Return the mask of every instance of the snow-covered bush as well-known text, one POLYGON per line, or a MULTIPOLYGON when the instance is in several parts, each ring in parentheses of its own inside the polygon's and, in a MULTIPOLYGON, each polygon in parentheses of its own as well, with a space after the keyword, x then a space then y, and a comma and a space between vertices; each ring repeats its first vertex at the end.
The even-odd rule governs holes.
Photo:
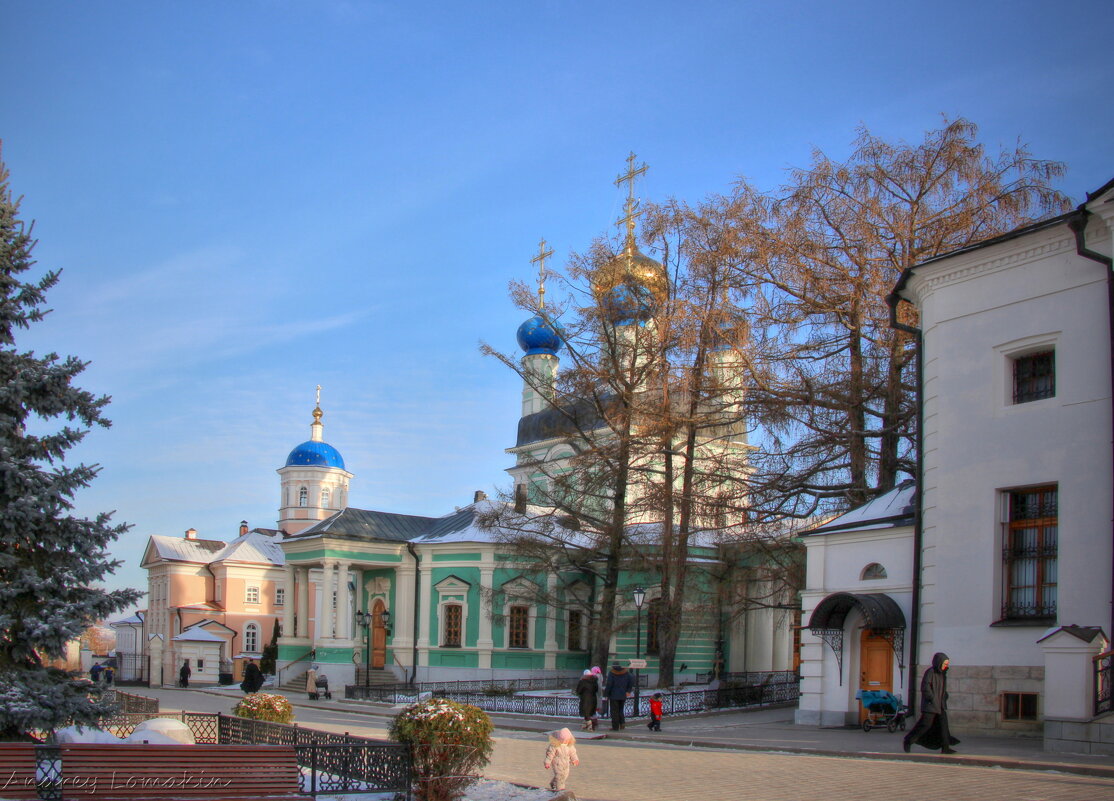
POLYGON ((494 743, 492 738, 493 726, 488 715, 478 708, 441 698, 432 698, 408 707, 395 717, 390 732, 392 739, 411 745, 420 801, 451 801, 462 795, 466 787, 480 778, 480 772, 490 759, 494 743))
POLYGON ((282 695, 266 693, 250 693, 242 698, 232 712, 237 716, 253 719, 279 723, 291 723, 294 719, 294 711, 288 699, 282 695))

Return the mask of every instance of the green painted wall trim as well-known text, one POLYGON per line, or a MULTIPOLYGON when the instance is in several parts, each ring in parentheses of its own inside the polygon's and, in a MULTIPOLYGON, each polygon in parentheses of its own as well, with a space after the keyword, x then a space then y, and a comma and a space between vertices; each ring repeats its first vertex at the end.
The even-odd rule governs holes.
POLYGON ((352 664, 353 648, 318 647, 313 662, 323 664, 352 664))
POLYGON ((280 661, 291 661, 305 656, 311 649, 304 645, 279 645, 278 649, 277 658, 280 661))
POLYGON ((545 653, 529 652, 492 652, 491 668, 528 669, 543 669, 545 662, 545 653))
POLYGON ((478 561, 482 560, 482 554, 475 552, 469 552, 465 553, 438 553, 432 554, 431 561, 436 562, 469 561, 478 561))
POLYGON ((286 557, 287 563, 294 563, 306 561, 314 561, 327 558, 350 559, 358 563, 399 563, 403 560, 400 554, 362 553, 330 548, 301 552, 287 552, 286 557))
POLYGON ((457 649, 439 649, 429 651, 429 667, 461 667, 474 668, 478 667, 478 653, 474 651, 468 651, 457 649))

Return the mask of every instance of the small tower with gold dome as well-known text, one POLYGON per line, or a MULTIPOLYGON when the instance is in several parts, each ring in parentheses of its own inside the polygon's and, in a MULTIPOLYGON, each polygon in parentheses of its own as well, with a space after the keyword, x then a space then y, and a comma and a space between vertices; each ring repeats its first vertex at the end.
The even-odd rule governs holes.
POLYGON ((294 534, 346 507, 350 480, 354 475, 346 471, 343 459, 338 450, 323 440, 323 412, 320 406, 321 385, 317 385, 310 439, 298 445, 290 452, 284 466, 277 471, 281 478, 278 528, 288 534, 294 534))

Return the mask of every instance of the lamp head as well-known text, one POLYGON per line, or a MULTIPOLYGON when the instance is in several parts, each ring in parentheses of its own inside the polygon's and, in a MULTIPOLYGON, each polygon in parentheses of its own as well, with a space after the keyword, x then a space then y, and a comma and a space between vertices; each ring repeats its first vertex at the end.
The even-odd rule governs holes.
POLYGON ((633 597, 636 608, 641 609, 645 600, 646 590, 641 586, 636 586, 633 591, 633 597))

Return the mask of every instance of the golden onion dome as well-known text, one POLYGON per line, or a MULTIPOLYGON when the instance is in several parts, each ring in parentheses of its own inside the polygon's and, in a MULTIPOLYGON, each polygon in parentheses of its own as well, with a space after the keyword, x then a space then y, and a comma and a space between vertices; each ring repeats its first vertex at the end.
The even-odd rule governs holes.
POLYGON ((655 305, 663 304, 667 298, 669 290, 669 283, 666 271, 662 264, 640 252, 634 242, 629 242, 625 248, 595 271, 591 281, 593 293, 599 303, 612 296, 617 289, 623 288, 641 296, 649 295, 655 305))

